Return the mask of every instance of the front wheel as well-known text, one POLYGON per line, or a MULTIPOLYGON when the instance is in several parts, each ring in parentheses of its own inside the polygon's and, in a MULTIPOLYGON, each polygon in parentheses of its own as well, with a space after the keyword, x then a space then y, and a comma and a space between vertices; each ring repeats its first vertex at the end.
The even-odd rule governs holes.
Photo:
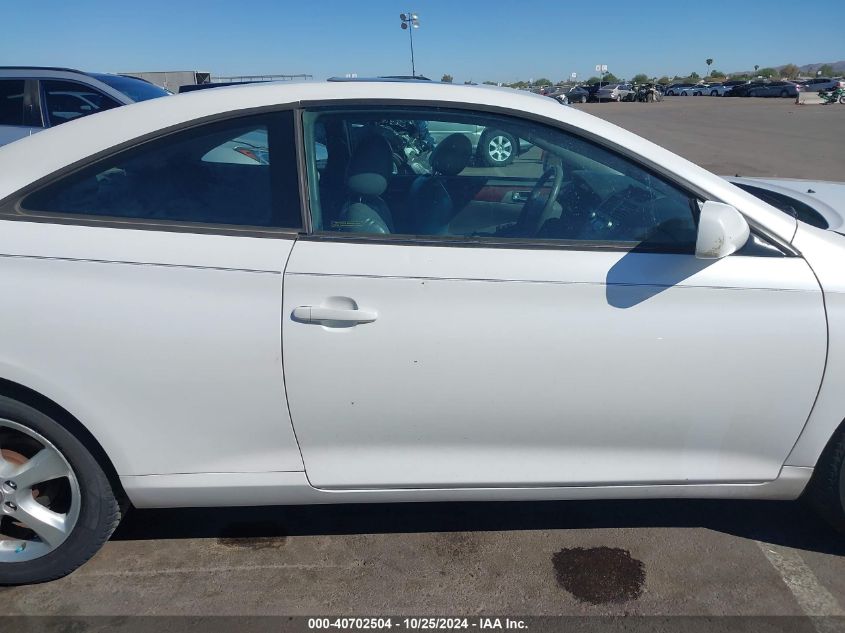
POLYGON ((785 98, 789 96, 789 94, 787 90, 782 90, 780 93, 780 97, 783 98, 785 98))
POLYGON ((838 530, 845 531, 845 428, 841 427, 827 445, 815 467, 812 478, 805 493, 805 498, 826 521, 838 530))
POLYGON ((845 105, 845 95, 844 95, 840 97, 838 101, 839 103, 845 105))
POLYGON ((500 130, 488 130, 482 136, 479 145, 479 151, 482 162, 487 166, 492 167, 499 167, 508 165, 512 163, 518 151, 517 141, 515 137, 508 133, 500 130))
POLYGON ((119 523, 121 511, 117 492, 96 460, 80 441, 63 426, 39 411, 19 402, 0 396, 0 585, 15 585, 49 581, 69 574, 93 556, 107 540, 119 523))
POLYGON ((587 97, 585 96, 581 96, 580 101, 581 104, 583 104, 587 102, 587 97))
POLYGON ((710 92, 710 96, 713 97, 718 96, 718 91, 714 90, 710 92))

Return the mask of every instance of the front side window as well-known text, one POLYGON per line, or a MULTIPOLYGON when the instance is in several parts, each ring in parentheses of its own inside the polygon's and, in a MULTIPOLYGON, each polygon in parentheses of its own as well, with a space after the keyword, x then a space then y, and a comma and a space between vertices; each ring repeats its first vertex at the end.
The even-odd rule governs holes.
POLYGON ((92 88, 76 82, 54 81, 42 81, 43 98, 42 109, 46 112, 49 125, 55 126, 71 120, 113 108, 121 105, 115 100, 92 88))
POLYGON ((0 125, 24 126, 25 122, 24 95, 25 85, 25 80, 0 80, 0 125))
POLYGON ((277 114, 242 118, 206 125, 169 135, 115 155, 43 188, 25 198, 21 205, 25 211, 50 213, 243 226, 298 228, 301 224, 292 112, 282 112, 277 114))
POLYGON ((696 237, 695 204, 689 194, 621 155, 574 135, 536 123, 498 115, 438 109, 361 109, 351 110, 317 110, 305 113, 304 124, 310 173, 312 224, 316 232, 439 237, 448 240, 559 240, 650 247, 692 253, 696 237))

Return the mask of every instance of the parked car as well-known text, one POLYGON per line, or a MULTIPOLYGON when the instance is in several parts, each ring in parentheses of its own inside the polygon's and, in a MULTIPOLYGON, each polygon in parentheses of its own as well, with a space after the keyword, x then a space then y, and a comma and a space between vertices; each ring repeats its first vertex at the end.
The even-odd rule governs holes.
POLYGON ((688 87, 681 89, 679 96, 700 96, 707 93, 709 86, 708 84, 696 84, 696 85, 688 87))
POLYGON ((70 120, 119 106, 168 95, 168 92, 144 80, 120 75, 89 73, 69 69, 34 67, 0 67, 0 146, 70 120))
POLYGON ((460 122, 433 120, 428 123, 428 131, 435 142, 439 142, 451 135, 457 133, 462 134, 470 140, 471 144, 472 156, 478 164, 490 167, 503 167, 511 164, 515 158, 529 149, 531 145, 527 140, 519 138, 509 130, 460 122))
POLYGON ((842 233, 845 229, 845 183, 803 180, 799 179, 743 177, 725 177, 730 182, 801 221, 816 227, 842 233))
POLYGON ((588 101, 593 102, 597 101, 596 95, 599 90, 604 87, 608 85, 608 82, 598 82, 593 84, 589 84, 585 86, 583 86, 589 93, 588 101))
POLYGON ((761 81, 752 81, 747 83, 741 84, 733 87, 730 91, 726 92, 724 96, 731 97, 748 97, 751 90, 765 85, 765 82, 761 81))
POLYGON ((667 96, 675 96, 679 95, 683 89, 692 87, 696 84, 686 83, 674 83, 669 85, 666 89, 664 94, 667 96))
POLYGON ((823 77, 812 78, 801 83, 801 90, 809 92, 828 91, 841 87, 845 87, 845 81, 823 77))
POLYGON ((607 121, 526 93, 425 82, 258 84, 157 99, 72 121, 0 149, 0 285, 4 298, 0 334, 0 585, 44 581, 66 575, 93 555, 115 529, 125 508, 407 501, 690 497, 793 499, 804 493, 832 524, 845 527, 845 347, 845 237, 806 224, 713 174, 607 121), (501 167, 468 168, 473 146, 461 132, 436 142, 428 175, 391 174, 391 149, 383 135, 360 133, 384 120, 468 125, 503 130, 542 148, 545 158, 501 167), (267 162, 207 161, 208 152, 259 130, 268 135, 267 162))
POLYGON ((594 94, 597 101, 604 101, 608 100, 615 101, 620 101, 633 90, 632 86, 629 84, 620 83, 616 84, 608 84, 601 88, 594 94))
POLYGON ((582 86, 574 86, 567 91, 565 95, 569 103, 586 103, 590 98, 590 91, 586 88, 582 86))
POLYGON ((749 90, 748 96, 755 97, 779 97, 783 98, 790 97, 794 98, 798 96, 798 88, 796 83, 789 81, 771 81, 759 86, 757 86, 749 90))

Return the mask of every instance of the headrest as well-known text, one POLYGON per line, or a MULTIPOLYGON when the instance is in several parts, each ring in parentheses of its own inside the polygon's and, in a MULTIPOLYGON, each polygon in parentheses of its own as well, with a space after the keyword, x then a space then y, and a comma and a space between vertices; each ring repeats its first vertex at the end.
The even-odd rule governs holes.
POLYGON ((434 173, 449 176, 458 175, 469 164, 472 154, 472 143, 464 134, 454 133, 440 141, 432 152, 429 161, 434 173))
POLYGON ((373 134, 362 139, 353 151, 348 168, 347 184, 349 188, 357 194, 379 196, 386 190, 388 181, 392 171, 393 165, 392 152, 388 141, 380 135, 373 134))

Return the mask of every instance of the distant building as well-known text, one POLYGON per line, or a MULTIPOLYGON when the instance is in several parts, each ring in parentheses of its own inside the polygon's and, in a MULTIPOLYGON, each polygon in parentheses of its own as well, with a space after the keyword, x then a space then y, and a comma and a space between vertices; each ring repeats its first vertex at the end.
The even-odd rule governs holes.
POLYGON ((206 71, 143 71, 141 72, 122 72, 121 74, 139 78, 150 82, 174 93, 178 93, 180 86, 213 83, 219 83, 291 80, 303 80, 312 79, 313 75, 303 74, 244 75, 229 77, 217 77, 206 71))
POLYGON ((143 72, 122 72, 121 74, 139 78, 150 82, 174 93, 178 92, 180 86, 187 85, 193 85, 205 83, 209 83, 211 79, 211 73, 202 71, 145 71, 143 72))

